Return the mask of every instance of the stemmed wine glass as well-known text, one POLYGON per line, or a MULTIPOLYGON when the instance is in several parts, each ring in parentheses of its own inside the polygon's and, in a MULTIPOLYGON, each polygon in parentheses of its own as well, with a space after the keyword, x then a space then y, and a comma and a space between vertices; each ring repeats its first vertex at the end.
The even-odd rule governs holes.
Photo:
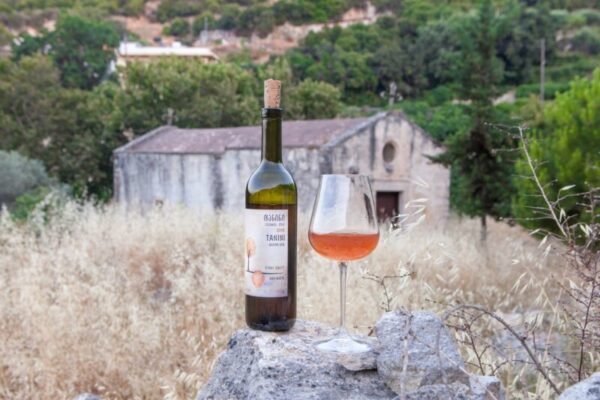
POLYGON ((370 350, 369 344, 358 342, 350 336, 345 327, 346 279, 348 262, 363 258, 370 254, 377 246, 379 239, 379 232, 369 177, 362 175, 322 175, 313 210, 309 231, 309 241, 316 252, 325 257, 339 262, 340 278, 340 327, 338 333, 331 339, 321 342, 316 346, 321 350, 342 353, 358 353, 370 350))

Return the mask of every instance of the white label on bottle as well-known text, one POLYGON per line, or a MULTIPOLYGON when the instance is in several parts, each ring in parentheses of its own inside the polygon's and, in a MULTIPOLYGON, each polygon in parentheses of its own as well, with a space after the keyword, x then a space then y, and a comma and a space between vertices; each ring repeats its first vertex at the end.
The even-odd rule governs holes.
POLYGON ((258 297, 267 297, 272 298, 288 296, 288 210, 276 209, 245 209, 245 291, 247 295, 258 297))

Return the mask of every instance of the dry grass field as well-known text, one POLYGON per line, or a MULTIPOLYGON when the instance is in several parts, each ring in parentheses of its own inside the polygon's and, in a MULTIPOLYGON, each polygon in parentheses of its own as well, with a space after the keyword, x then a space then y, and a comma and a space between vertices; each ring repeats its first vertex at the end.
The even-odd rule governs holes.
MULTIPOLYGON (((200 215, 184 209, 157 209, 145 215, 124 212, 114 206, 68 203, 62 211, 46 220, 40 215, 23 224, 14 223, 6 212, 0 220, 0 399, 69 399, 80 392, 97 392, 107 399, 190 399, 206 380, 217 355, 235 329, 243 327, 242 250, 242 222, 237 215, 200 215)), ((557 291, 550 279, 563 271, 562 260, 546 243, 543 247, 520 228, 492 222, 486 248, 480 243, 478 222, 451 220, 445 227, 420 225, 404 232, 386 232, 375 254, 350 266, 348 320, 355 331, 367 333, 386 308, 431 309, 441 313, 451 304, 465 302, 483 305, 511 319, 538 317, 536 321, 551 321, 556 314, 557 291), (408 276, 386 279, 387 298, 382 286, 370 278, 404 274, 408 276)), ((299 229, 299 317, 334 324, 338 321, 338 275, 335 265, 315 255, 306 239, 307 219, 302 217, 299 229)), ((509 363, 497 371, 507 386, 509 398, 553 398, 543 380, 529 366, 509 363)), ((487 363, 499 365, 502 359, 491 350, 484 355, 487 363)), ((498 333, 501 329, 490 324, 481 330, 482 335, 498 333)), ((465 357, 472 360, 473 354, 467 345, 463 347, 465 357)))

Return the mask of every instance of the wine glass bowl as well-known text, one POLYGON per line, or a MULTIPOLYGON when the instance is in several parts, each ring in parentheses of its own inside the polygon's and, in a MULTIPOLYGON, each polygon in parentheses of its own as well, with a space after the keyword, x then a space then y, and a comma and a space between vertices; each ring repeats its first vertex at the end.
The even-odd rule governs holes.
POLYGON ((347 263, 366 257, 376 248, 379 240, 379 231, 369 177, 362 175, 322 175, 313 211, 308 235, 311 245, 317 253, 324 257, 338 262, 340 271, 340 326, 338 334, 331 339, 321 342, 317 346, 320 350, 342 353, 357 353, 370 350, 369 346, 352 338, 345 329, 345 308, 347 263))

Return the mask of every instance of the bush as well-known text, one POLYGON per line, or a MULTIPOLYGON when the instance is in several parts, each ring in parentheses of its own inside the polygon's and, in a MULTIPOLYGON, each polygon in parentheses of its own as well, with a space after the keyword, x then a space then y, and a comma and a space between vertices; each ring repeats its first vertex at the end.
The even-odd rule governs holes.
POLYGON ((547 76, 550 81, 568 81, 574 79, 572 77, 588 75, 598 66, 598 61, 593 58, 579 54, 571 53, 573 57, 569 57, 565 62, 561 62, 562 56, 555 65, 549 66, 547 69, 547 76))
POLYGON ((581 52, 586 54, 595 55, 600 54, 600 38, 595 32, 588 28, 583 28, 572 38, 571 42, 573 50, 581 52))
POLYGON ((175 18, 171 23, 171 24, 164 27, 163 32, 164 34, 178 37, 187 36, 190 32, 190 26, 189 22, 185 19, 181 18, 175 18))
POLYGON ((435 88, 435 89, 431 90, 425 94, 425 98, 427 102, 431 105, 435 106, 439 106, 443 104, 451 101, 455 96, 454 90, 450 86, 446 85, 442 85, 435 88))
MULTIPOLYGON (((554 99, 558 93, 564 92, 569 89, 569 82, 547 82, 544 87, 545 99, 554 99)), ((539 95, 540 91, 540 83, 535 83, 533 84, 527 84, 519 86, 516 90, 516 98, 526 98, 533 94, 534 95, 539 95)))
POLYGON ((585 24, 588 25, 600 25, 600 11, 595 9, 582 9, 575 11, 572 13, 580 16, 585 20, 585 24))
POLYGON ((46 185, 50 182, 44 166, 41 161, 29 159, 13 151, 9 152, 0 150, 0 205, 3 204, 10 206, 14 203, 17 198, 25 193, 40 187, 46 185))
POLYGON ((227 4, 222 8, 221 15, 218 21, 216 21, 217 28, 224 30, 233 30, 237 28, 241 12, 241 8, 239 6, 231 4, 227 4))
POLYGON ((203 10, 203 5, 202 3, 189 0, 162 0, 157 10, 156 17, 159 22, 165 22, 173 18, 191 16, 200 14, 203 10))
POLYGON ((302 82, 297 86, 290 89, 289 94, 289 105, 287 105, 287 114, 290 119, 312 119, 333 118, 340 112, 340 90, 334 86, 324 82, 319 82, 308 79, 302 82))
POLYGON ((205 27, 205 23, 207 29, 212 30, 217 27, 217 23, 212 13, 208 12, 205 12, 194 19, 192 26, 192 32, 194 37, 198 37, 205 27))
MULTIPOLYGON (((578 79, 573 82, 569 91, 559 95, 556 100, 545 108, 543 121, 534 128, 532 135, 535 140, 531 142, 530 153, 537 166, 537 174, 548 195, 551 200, 573 193, 582 193, 594 188, 600 187, 600 159, 598 155, 600 151, 600 69, 596 69, 592 79, 578 79), (565 188, 571 186, 568 193, 565 188)), ((515 213, 533 227, 543 227, 546 221, 539 220, 538 207, 544 205, 540 197, 531 195, 537 192, 531 180, 523 179, 516 181, 518 192, 514 204, 515 213)), ((566 197, 561 204, 566 215, 574 222, 578 221, 583 222, 590 217, 575 197, 566 197)), ((524 159, 517 163, 518 176, 528 176, 528 162, 524 159)))

